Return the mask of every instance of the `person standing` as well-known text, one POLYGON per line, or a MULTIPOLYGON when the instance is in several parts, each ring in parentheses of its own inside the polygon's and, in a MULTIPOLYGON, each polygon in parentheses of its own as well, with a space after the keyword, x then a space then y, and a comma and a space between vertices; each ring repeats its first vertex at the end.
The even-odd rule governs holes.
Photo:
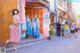
POLYGON ((71 36, 69 37, 72 37, 73 33, 76 39, 77 37, 75 33, 75 24, 73 20, 70 27, 71 32, 71 36))
POLYGON ((61 24, 61 36, 64 36, 64 24, 61 24))
POLYGON ((61 24, 59 20, 56 24, 56 35, 59 36, 60 36, 61 28, 61 24))
POLYGON ((75 32, 78 32, 77 25, 77 23, 75 23, 75 32))
POLYGON ((10 39, 7 40, 5 44, 9 43, 13 43, 13 46, 14 50, 17 50, 16 45, 20 43, 21 37, 19 31, 20 33, 20 18, 18 14, 19 14, 19 10, 17 9, 13 9, 13 11, 11 11, 11 13, 13 17, 14 22, 10 25, 10 39))
POLYGON ((53 24, 50 24, 50 28, 49 35, 49 40, 51 40, 53 35, 54 35, 54 28, 53 24))
POLYGON ((61 35, 64 36, 64 25, 66 21, 67 20, 63 20, 61 24, 61 35))
POLYGON ((67 38, 70 34, 69 26, 67 22, 65 22, 64 27, 64 37, 67 38))

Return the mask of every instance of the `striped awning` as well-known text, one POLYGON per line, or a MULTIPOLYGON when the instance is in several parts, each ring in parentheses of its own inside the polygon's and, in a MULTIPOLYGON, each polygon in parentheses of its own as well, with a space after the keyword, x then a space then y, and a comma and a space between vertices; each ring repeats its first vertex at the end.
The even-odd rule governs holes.
POLYGON ((39 2, 47 6, 48 6, 49 1, 47 0, 36 0, 39 2))

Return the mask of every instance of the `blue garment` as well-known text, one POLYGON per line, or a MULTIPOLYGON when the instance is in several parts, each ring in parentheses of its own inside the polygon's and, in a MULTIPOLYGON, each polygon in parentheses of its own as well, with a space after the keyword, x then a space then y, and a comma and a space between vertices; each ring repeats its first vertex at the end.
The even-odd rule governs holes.
POLYGON ((27 18, 26 21, 26 34, 28 35, 32 35, 32 27, 31 22, 29 18, 27 18))
POLYGON ((33 37, 36 38, 40 36, 38 25, 37 19, 39 18, 33 18, 33 37))
POLYGON ((64 30, 64 34, 70 34, 70 30, 64 30))

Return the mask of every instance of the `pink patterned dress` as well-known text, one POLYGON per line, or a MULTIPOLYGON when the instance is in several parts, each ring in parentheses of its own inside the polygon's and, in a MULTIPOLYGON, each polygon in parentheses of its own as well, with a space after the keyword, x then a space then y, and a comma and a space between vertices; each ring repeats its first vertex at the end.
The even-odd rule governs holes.
POLYGON ((44 38, 48 38, 49 36, 49 27, 47 25, 43 25, 43 30, 44 38))
POLYGON ((15 25, 15 24, 19 24, 20 23, 20 19, 18 15, 17 15, 15 16, 14 17, 14 23, 16 23, 11 25, 10 26, 10 37, 9 41, 12 42, 19 43, 21 39, 20 32, 20 25, 15 25))

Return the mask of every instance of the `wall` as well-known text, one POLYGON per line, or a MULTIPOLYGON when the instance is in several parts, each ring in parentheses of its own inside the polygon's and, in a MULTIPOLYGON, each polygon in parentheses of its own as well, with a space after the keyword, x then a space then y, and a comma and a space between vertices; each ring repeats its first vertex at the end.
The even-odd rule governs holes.
POLYGON ((13 18, 10 14, 10 11, 16 8, 17 8, 17 0, 0 0, 0 20, 2 17, 3 21, 1 22, 0 23, 1 24, 0 31, 1 31, 0 34, 0 44, 6 43, 5 42, 6 40, 10 38, 10 27, 9 29, 10 24, 14 23, 13 22, 13 18))

